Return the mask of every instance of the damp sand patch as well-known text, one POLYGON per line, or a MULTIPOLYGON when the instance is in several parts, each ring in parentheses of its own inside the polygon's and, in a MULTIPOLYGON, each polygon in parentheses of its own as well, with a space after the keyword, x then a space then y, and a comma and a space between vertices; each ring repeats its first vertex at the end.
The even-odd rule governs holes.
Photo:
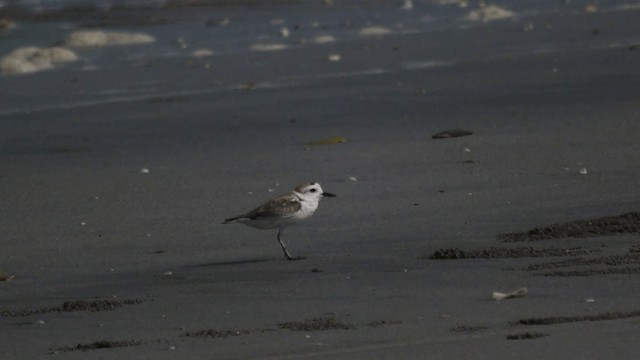
POLYGON ((506 336, 507 341, 508 340, 527 340, 536 339, 549 336, 549 334, 547 333, 527 332, 522 333, 512 334, 506 336))
POLYGON ((563 316, 537 317, 521 319, 512 322, 509 324, 513 326, 526 325, 551 325, 568 323, 589 321, 587 322, 601 321, 618 320, 623 319, 640 317, 640 310, 635 310, 631 311, 607 312, 601 314, 589 315, 563 316))
POLYGON ((261 328, 247 329, 207 329, 196 331, 185 332, 181 336, 186 337, 219 339, 259 333, 263 333, 284 330, 299 332, 334 331, 337 330, 354 330, 360 327, 368 327, 377 328, 383 326, 401 324, 401 321, 393 320, 376 320, 366 323, 360 324, 356 324, 344 322, 333 317, 315 317, 299 321, 294 321, 279 323, 274 327, 265 326, 261 328))
POLYGON ((640 274, 640 267, 616 267, 614 268, 599 268, 595 269, 575 270, 557 270, 553 271, 545 272, 534 273, 533 275, 537 276, 554 277, 579 277, 594 276, 617 275, 636 275, 640 274))
POLYGON ((130 305, 136 305, 145 301, 142 299, 126 299, 122 300, 106 299, 98 299, 94 300, 75 300, 67 301, 58 306, 47 306, 34 309, 26 309, 14 311, 10 310, 0 310, 0 317, 21 317, 49 313, 61 313, 85 311, 90 312, 112 311, 130 305))
POLYGON ((531 264, 523 269, 526 271, 534 271, 552 269, 571 267, 582 266, 604 265, 615 266, 622 266, 632 264, 636 264, 640 265, 640 253, 632 252, 622 255, 617 255, 603 256, 591 258, 586 258, 582 257, 560 261, 531 264))
POLYGON ((631 234, 636 234, 640 233, 640 213, 636 212, 630 212, 621 215, 601 217, 556 224, 534 228, 526 231, 518 232, 503 233, 497 235, 497 239, 504 242, 518 242, 565 238, 585 238, 612 235, 631 234))
POLYGON ((547 248, 539 249, 532 247, 518 247, 514 248, 502 247, 491 247, 486 249, 464 250, 459 248, 439 249, 429 256, 418 257, 418 259, 449 260, 464 259, 475 259, 479 258, 488 259, 511 258, 549 257, 573 256, 585 254, 589 251, 581 247, 567 248, 547 248))
POLYGON ((115 341, 109 340, 100 340, 89 343, 80 343, 74 346, 70 346, 53 349, 49 349, 53 352, 62 351, 62 352, 79 351, 87 351, 103 349, 120 348, 138 346, 145 345, 149 343, 149 342, 137 339, 132 339, 128 340, 115 341))
POLYGON ((349 330, 357 328, 354 324, 346 323, 340 321, 333 318, 312 318, 301 321, 298 321, 281 323, 277 324, 278 328, 282 329, 286 329, 292 331, 314 331, 337 330, 349 330))

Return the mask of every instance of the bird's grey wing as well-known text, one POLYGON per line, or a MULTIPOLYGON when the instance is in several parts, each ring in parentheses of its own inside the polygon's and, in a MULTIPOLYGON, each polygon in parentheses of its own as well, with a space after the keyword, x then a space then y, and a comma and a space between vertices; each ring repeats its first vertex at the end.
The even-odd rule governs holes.
POLYGON ((247 214, 246 217, 253 219, 260 217, 284 217, 295 214, 301 207, 300 201, 295 196, 283 196, 271 200, 247 214))

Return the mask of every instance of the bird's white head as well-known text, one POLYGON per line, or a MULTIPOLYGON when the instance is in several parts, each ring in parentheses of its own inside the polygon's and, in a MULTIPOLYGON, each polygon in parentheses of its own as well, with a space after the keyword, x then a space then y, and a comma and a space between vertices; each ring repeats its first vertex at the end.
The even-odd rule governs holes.
POLYGON ((337 195, 323 191, 323 190, 319 183, 315 182, 308 182, 300 185, 295 188, 295 192, 303 199, 305 200, 317 202, 323 197, 334 197, 337 195))

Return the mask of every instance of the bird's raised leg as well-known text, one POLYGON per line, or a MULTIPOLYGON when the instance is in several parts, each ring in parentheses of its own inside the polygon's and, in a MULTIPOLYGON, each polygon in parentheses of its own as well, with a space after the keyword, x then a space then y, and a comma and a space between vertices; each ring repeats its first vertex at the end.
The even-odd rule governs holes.
POLYGON ((305 259, 305 257, 295 257, 291 256, 286 247, 284 243, 281 238, 281 234, 283 230, 283 228, 279 228, 278 235, 277 233, 277 238, 283 250, 285 256, 287 260, 298 260, 305 259))

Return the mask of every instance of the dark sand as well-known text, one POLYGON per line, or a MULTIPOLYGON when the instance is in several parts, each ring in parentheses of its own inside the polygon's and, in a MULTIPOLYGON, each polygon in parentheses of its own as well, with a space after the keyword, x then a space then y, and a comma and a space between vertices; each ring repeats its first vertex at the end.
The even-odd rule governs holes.
POLYGON ((607 231, 607 222, 598 223, 602 232, 505 243, 504 234, 524 234, 530 230, 637 211, 640 204, 640 49, 632 41, 640 33, 639 10, 621 12, 571 13, 490 23, 468 31, 451 29, 436 33, 393 35, 337 43, 331 48, 295 48, 256 55, 252 65, 230 53, 213 59, 211 70, 176 58, 83 72, 71 68, 0 79, 4 99, 0 125, 1 272, 11 279, 0 283, 0 359, 374 359, 395 358, 418 359, 635 359, 640 353, 640 266, 637 230, 607 231), (284 259, 273 232, 222 224, 222 220, 311 179, 339 197, 323 201, 315 217, 283 234, 292 253, 309 257, 293 263, 284 259), (65 101, 83 96, 82 90, 117 84, 122 78, 141 83, 161 80, 159 92, 127 101, 88 102, 81 106, 65 106, 65 101), (335 73, 354 71, 358 66, 399 70, 348 76, 301 77, 335 64, 335 73), (449 59, 453 65, 402 70, 397 64, 430 58, 449 59), (506 292, 525 286, 530 290, 524 298, 492 301, 492 291, 506 292), (452 128, 473 131, 469 136, 433 140, 432 135, 452 128), (310 146, 306 143, 338 136, 348 139, 345 143, 310 146), (540 42, 547 50, 517 53, 518 46, 540 42), (344 60, 332 65, 324 60, 329 52, 340 52, 344 60), (469 255, 444 259, 432 256, 439 251, 469 255), (526 22, 538 24, 533 32, 521 31, 526 22), (185 83, 201 92, 182 92, 185 83), (235 90, 232 84, 256 84, 235 90))

